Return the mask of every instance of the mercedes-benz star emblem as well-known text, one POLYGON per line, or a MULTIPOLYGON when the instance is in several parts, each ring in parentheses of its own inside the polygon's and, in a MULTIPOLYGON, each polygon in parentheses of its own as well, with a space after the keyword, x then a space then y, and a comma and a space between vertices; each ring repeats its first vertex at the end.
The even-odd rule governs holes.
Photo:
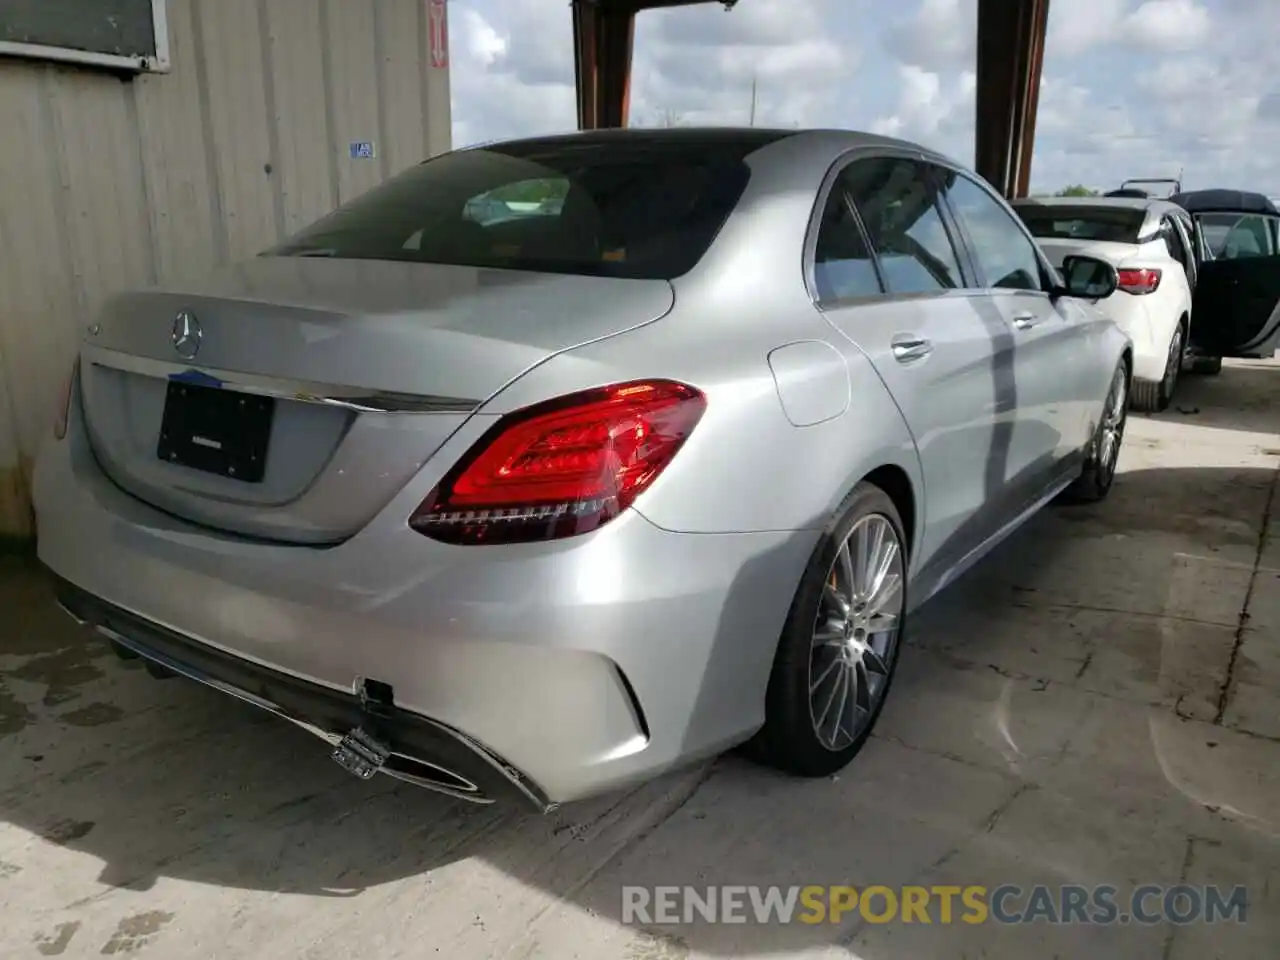
POLYGON ((199 351, 202 339, 202 327, 194 315, 187 311, 181 311, 173 322, 171 330, 171 340, 176 352, 184 359, 193 359, 199 351))

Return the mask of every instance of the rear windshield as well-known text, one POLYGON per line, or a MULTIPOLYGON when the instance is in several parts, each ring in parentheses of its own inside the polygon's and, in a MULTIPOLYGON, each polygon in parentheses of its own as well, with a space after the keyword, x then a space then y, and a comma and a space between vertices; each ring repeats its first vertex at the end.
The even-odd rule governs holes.
POLYGON ((1015 208, 1034 237, 1045 239, 1087 240, 1126 243, 1137 243, 1147 212, 1141 209, 1046 205, 1020 205, 1015 208))
POLYGON ((762 144, 758 141, 676 139, 656 142, 619 137, 610 142, 567 139, 523 142, 444 154, 404 172, 306 228, 264 255, 392 260, 646 279, 670 279, 688 272, 705 253, 744 190, 750 173, 743 158, 762 144))

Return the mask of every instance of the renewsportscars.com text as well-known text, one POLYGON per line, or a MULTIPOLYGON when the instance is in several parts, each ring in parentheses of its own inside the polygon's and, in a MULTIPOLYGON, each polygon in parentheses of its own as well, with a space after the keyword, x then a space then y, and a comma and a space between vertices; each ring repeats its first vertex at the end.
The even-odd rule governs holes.
POLYGON ((1170 885, 1140 885, 1124 896, 1116 886, 964 886, 802 886, 622 887, 622 921, 629 924, 658 925, 702 923, 813 924, 851 922, 856 919, 869 923, 980 924, 1174 924, 1246 922, 1248 899, 1245 887, 1170 885))

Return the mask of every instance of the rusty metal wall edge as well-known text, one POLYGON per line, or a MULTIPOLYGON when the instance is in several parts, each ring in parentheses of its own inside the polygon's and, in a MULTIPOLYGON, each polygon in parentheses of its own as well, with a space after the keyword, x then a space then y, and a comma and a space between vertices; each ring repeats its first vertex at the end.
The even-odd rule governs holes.
POLYGON ((0 535, 0 556, 11 556, 34 557, 36 552, 36 538, 33 534, 26 537, 20 537, 4 535, 0 535))

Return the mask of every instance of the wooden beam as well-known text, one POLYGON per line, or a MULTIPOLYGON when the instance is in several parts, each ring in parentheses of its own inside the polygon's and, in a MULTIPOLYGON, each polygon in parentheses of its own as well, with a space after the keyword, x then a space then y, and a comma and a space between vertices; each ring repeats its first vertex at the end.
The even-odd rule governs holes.
POLYGON ((1049 5, 1049 0, 978 0, 978 18, 975 169, 1007 197, 1022 196, 1028 193, 1049 5))
MULTIPOLYGON (((627 126, 629 107, 629 90, 636 15, 642 10, 707 3, 712 0, 572 0, 578 116, 579 130, 621 127, 627 126)), ((739 0, 715 0, 727 9, 731 9, 739 0)))
POLYGON ((594 0, 574 0, 573 13, 575 60, 579 130, 626 127, 629 111, 629 90, 636 8, 624 5, 599 3, 594 0))

